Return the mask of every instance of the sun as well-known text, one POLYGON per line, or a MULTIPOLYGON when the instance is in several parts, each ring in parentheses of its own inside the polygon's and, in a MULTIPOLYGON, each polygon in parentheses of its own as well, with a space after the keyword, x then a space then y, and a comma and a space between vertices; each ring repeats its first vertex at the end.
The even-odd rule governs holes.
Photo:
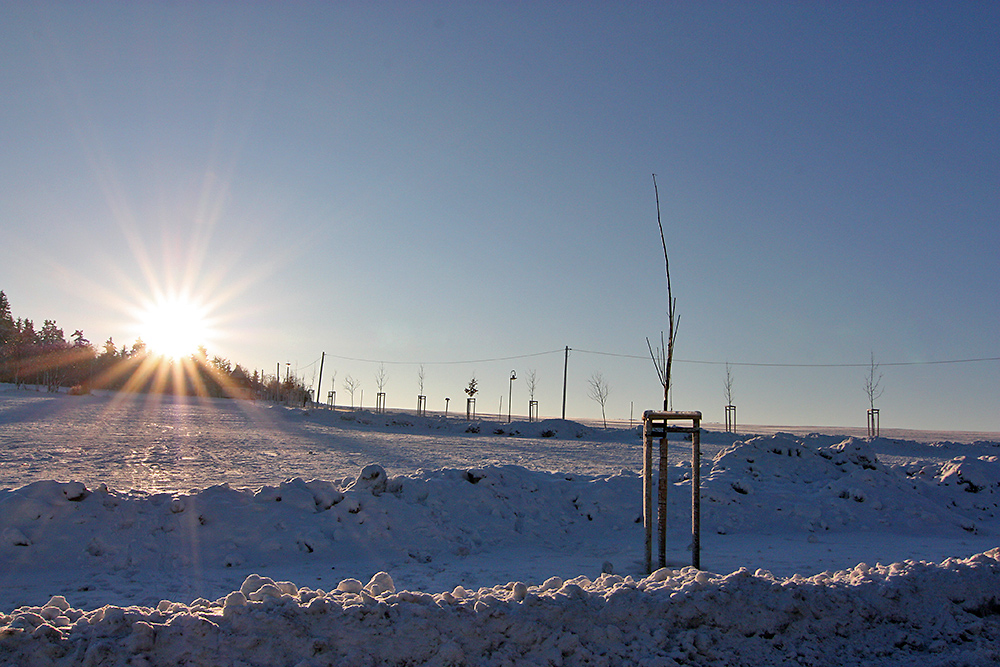
POLYGON ((151 353, 174 359, 187 358, 196 352, 199 346, 205 346, 211 336, 206 309, 189 300, 176 297, 159 300, 149 304, 139 316, 139 330, 141 338, 151 353))

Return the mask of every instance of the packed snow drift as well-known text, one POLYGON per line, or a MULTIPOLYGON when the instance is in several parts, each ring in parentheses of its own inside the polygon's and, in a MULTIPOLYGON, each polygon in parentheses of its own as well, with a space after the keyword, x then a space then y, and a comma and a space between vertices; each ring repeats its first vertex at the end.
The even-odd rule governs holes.
POLYGON ((1000 438, 963 442, 857 438, 832 434, 734 434, 703 432, 701 571, 690 567, 690 444, 670 442, 667 567, 644 572, 640 428, 602 429, 562 420, 523 423, 293 408, 237 401, 113 395, 71 397, 0 387, 0 665, 574 665, 777 664, 822 665, 993 664, 1000 655, 1000 438))

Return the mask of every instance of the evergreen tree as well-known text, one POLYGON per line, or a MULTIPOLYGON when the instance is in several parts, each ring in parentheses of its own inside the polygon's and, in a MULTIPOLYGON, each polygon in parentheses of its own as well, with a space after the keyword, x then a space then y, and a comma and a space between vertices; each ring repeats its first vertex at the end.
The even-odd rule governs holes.
POLYGON ((4 292, 0 289, 0 349, 13 341, 17 331, 11 312, 10 305, 7 297, 4 292))
POLYGON ((66 342, 64 336, 63 330, 57 326, 55 321, 46 319, 41 330, 38 335, 38 341, 44 351, 48 352, 60 349, 65 346, 66 342))
POLYGON ((18 318, 15 323, 16 332, 11 352, 11 358, 13 369, 14 383, 19 387, 33 378, 28 377, 29 366, 28 361, 34 352, 38 341, 32 320, 25 318, 18 318))
POLYGON ((9 302, 4 292, 0 289, 0 381, 9 381, 13 376, 10 368, 14 357, 14 345, 16 341, 17 329, 11 313, 9 302))

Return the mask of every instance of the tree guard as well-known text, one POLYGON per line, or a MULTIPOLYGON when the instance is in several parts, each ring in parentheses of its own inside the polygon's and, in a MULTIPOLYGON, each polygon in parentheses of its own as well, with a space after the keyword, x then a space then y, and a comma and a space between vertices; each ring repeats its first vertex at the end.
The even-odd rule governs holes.
POLYGON ((731 433, 736 433, 737 426, 736 419, 737 410, 735 405, 730 404, 725 406, 725 431, 731 433))
POLYGON ((868 437, 872 438, 879 437, 880 433, 879 422, 879 409, 875 408, 872 408, 867 411, 867 421, 868 437))
POLYGON ((643 520, 645 535, 645 566, 648 573, 652 573, 653 473, 653 439, 659 439, 658 491, 657 499, 658 551, 658 567, 666 567, 667 491, 669 486, 668 471, 668 437, 670 433, 690 434, 692 443, 691 474, 691 524, 692 566, 700 570, 700 423, 702 416, 701 411, 646 411, 643 415, 643 520), (689 422, 689 426, 672 424, 672 422, 689 422))

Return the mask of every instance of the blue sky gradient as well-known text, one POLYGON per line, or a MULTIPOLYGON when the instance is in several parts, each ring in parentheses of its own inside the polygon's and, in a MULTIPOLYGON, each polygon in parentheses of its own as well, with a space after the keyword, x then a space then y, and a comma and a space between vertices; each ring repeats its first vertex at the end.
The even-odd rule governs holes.
MULTIPOLYGON (((418 366, 424 362, 429 409, 455 408, 472 373, 480 379, 479 412, 495 412, 507 395, 509 370, 537 370, 541 414, 560 414, 564 346, 570 346, 568 416, 598 417, 601 409, 587 396, 587 377, 600 371, 610 383, 609 418, 658 407, 659 388, 644 342, 666 326, 665 284, 651 174, 656 172, 680 320, 674 405, 722 421, 724 361, 733 362, 734 397, 744 423, 863 426, 868 401, 862 387, 870 354, 883 364, 882 427, 1000 431, 1000 194, 1000 4, 983 2, 915 3, 63 3, 9 2, 0 7, 0 124, 3 128, 0 281, 16 315, 82 329, 94 342, 135 340, 137 311, 158 293, 188 294, 207 308, 214 330, 208 351, 268 372, 287 363, 309 382, 327 352, 322 394, 351 374, 373 402, 377 362, 386 362, 389 406, 415 406, 418 366), (753 366, 739 364, 860 364, 836 367, 753 366)), ((526 413, 527 389, 514 381, 514 413, 526 413)))

